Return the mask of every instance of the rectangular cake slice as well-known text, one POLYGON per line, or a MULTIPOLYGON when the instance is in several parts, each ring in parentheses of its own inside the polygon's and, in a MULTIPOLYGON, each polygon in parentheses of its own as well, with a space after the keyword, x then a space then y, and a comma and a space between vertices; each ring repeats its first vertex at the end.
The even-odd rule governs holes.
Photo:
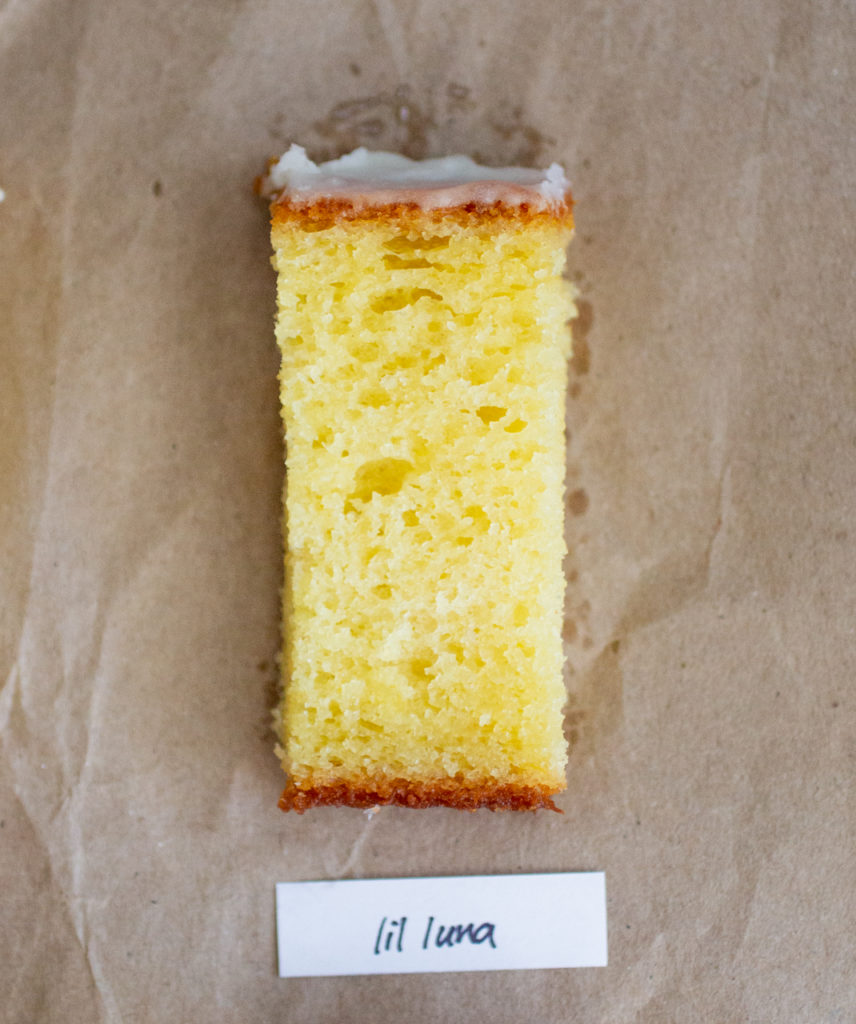
POLYGON ((572 295, 561 275, 572 230, 571 199, 562 170, 486 169, 461 156, 415 163, 397 155, 360 151, 318 166, 293 146, 262 181, 271 205, 278 303, 276 335, 282 357, 281 398, 287 450, 286 532, 280 753, 289 781, 279 804, 285 810, 330 805, 535 809, 565 787, 562 674, 564 406, 572 295))

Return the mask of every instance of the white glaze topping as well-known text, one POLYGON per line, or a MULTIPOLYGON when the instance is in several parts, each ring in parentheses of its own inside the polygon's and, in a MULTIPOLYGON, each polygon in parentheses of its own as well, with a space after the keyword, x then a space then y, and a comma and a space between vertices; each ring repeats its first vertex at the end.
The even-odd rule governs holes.
POLYGON ((293 145, 270 169, 262 184, 262 193, 274 199, 286 195, 290 199, 310 202, 319 198, 342 198, 361 205, 381 205, 393 202, 414 202, 425 208, 439 208, 471 201, 486 203, 501 201, 513 205, 525 203, 542 208, 561 204, 568 196, 569 184, 560 165, 555 163, 545 170, 516 167, 489 168, 479 165, 467 156, 459 155, 415 161, 397 154, 360 148, 335 160, 317 164, 310 160, 301 146, 293 145))

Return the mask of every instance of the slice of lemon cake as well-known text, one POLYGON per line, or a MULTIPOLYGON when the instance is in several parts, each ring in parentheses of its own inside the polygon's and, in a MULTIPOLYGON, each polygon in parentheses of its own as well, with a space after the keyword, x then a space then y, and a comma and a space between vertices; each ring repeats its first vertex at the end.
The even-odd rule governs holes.
POLYGON ((571 199, 562 170, 487 169, 462 156, 415 162, 400 156, 359 150, 327 164, 314 165, 300 147, 292 147, 260 183, 271 204, 278 301, 276 336, 282 354, 281 396, 287 451, 283 682, 280 755, 289 779, 279 805, 286 810, 328 804, 367 807, 380 804, 528 809, 554 805, 550 796, 565 788, 562 675, 564 406, 572 295, 561 275, 572 230, 571 199))

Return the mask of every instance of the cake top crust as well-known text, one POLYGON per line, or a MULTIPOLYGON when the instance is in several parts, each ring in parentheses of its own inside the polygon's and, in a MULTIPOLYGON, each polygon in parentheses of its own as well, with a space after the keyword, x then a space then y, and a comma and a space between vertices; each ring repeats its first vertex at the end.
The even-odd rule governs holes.
POLYGON ((561 166, 555 162, 544 170, 518 167, 485 168, 462 154, 418 161, 393 153, 359 148, 337 159, 317 164, 308 158, 303 147, 294 144, 270 168, 260 183, 260 192, 275 202, 310 206, 321 200, 340 200, 358 208, 408 204, 430 211, 474 203, 480 206, 522 206, 544 211, 561 209, 570 203, 570 185, 561 166))

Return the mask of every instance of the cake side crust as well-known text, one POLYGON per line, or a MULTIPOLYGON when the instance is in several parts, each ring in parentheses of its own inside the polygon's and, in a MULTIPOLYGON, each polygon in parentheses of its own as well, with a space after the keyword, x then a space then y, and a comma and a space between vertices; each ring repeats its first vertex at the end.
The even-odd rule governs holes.
POLYGON ((403 227, 450 221, 462 225, 495 221, 523 226, 536 223, 561 225, 570 230, 573 228, 573 200, 569 193, 562 204, 549 207, 538 207, 528 203, 512 204, 500 202, 482 203, 475 200, 455 205, 426 208, 415 202, 399 202, 376 204, 356 203, 350 199, 335 197, 315 197, 306 200, 284 194, 270 203, 272 226, 287 223, 312 224, 315 229, 341 221, 358 222, 396 222, 403 227))
POLYGON ((375 777, 371 779, 335 782, 298 787, 293 780, 289 781, 279 800, 280 810, 301 813, 313 806, 345 806, 366 809, 382 805, 393 805, 412 808, 445 807, 471 811, 482 809, 513 811, 547 809, 562 813, 550 797, 562 790, 564 786, 528 785, 517 783, 475 783, 452 779, 442 779, 419 781, 396 778, 375 777))

